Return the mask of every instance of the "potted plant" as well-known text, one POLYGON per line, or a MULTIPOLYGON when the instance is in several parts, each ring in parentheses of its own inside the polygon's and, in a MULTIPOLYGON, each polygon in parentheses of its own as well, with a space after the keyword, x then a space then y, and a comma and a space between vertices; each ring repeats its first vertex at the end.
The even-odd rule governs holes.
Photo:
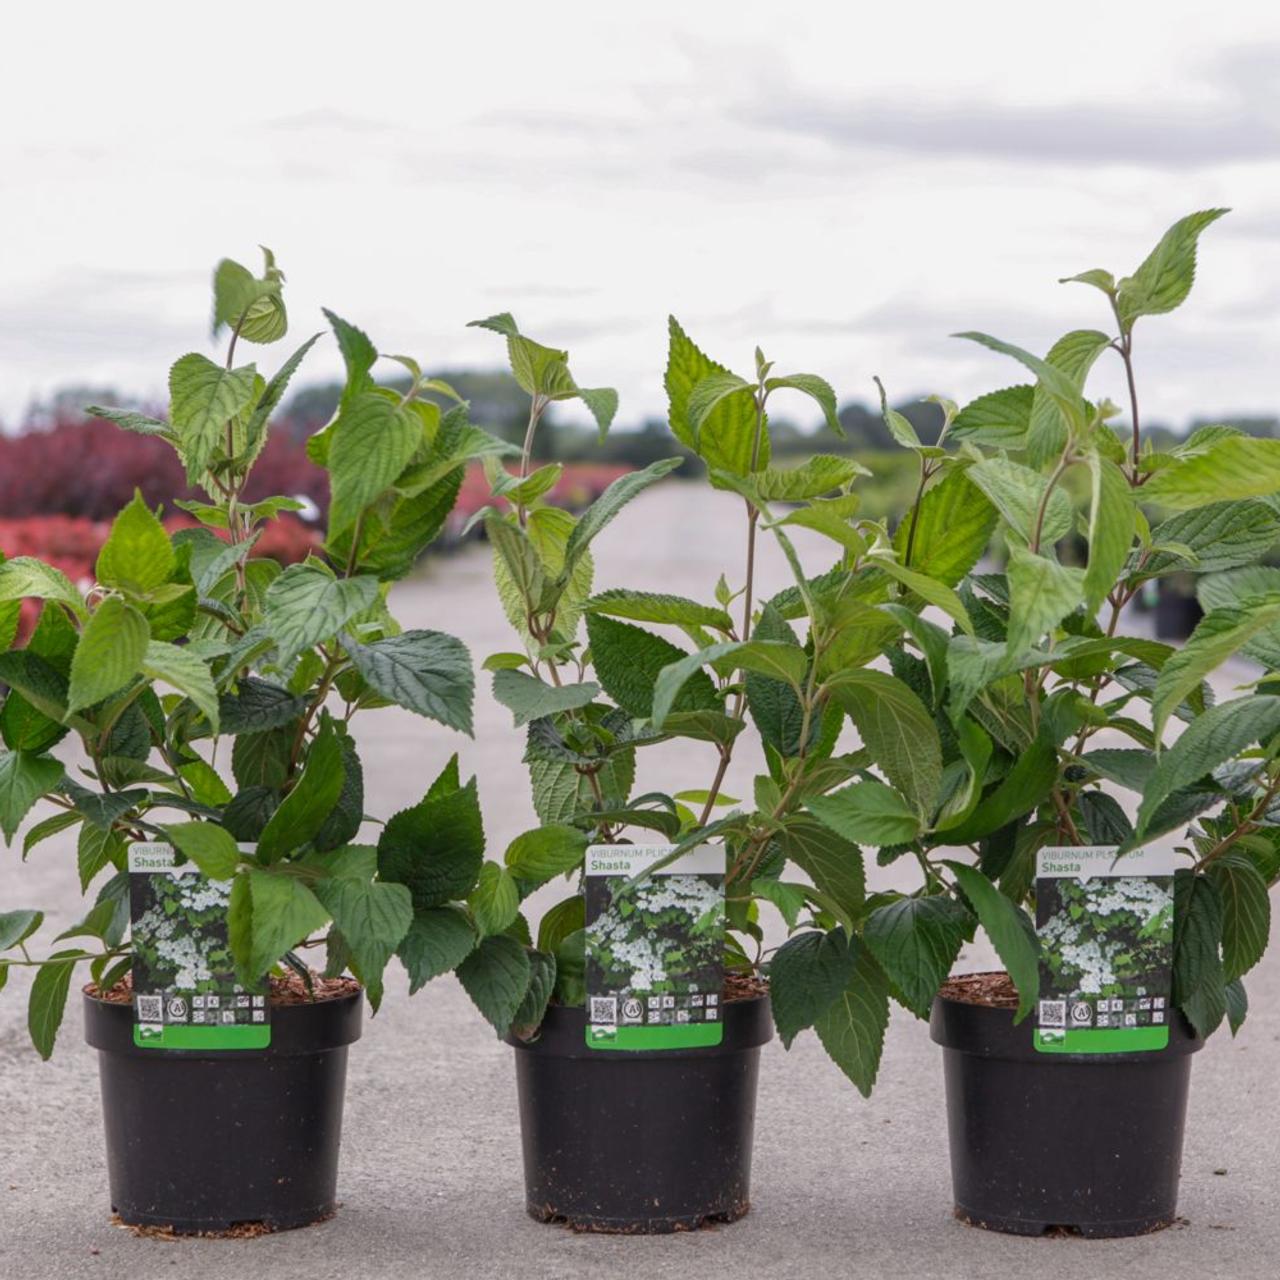
POLYGON ((1163 454, 1142 445, 1132 359, 1136 321, 1175 309, 1191 290, 1198 235, 1223 212, 1215 209, 1179 220, 1131 277, 1095 270, 1073 278, 1104 293, 1115 331, 1073 330, 1042 359, 983 334, 962 334, 1022 362, 1035 382, 985 394, 955 415, 937 446, 921 448, 921 494, 896 533, 912 571, 954 581, 966 614, 947 631, 923 620, 890 659, 930 714, 912 746, 938 783, 927 804, 894 830, 872 835, 874 813, 908 810, 912 797, 891 775, 888 789, 861 782, 822 801, 818 816, 848 837, 880 845, 879 860, 916 859, 922 879, 915 893, 884 895, 863 922, 863 938, 944 1051, 956 1213, 974 1224, 1031 1235, 1062 1226, 1093 1236, 1143 1233, 1173 1221, 1191 1056, 1225 1020, 1235 1032, 1247 1010, 1242 979, 1267 946, 1270 889, 1280 868, 1274 798, 1280 790, 1280 698, 1273 677, 1280 580, 1256 562, 1279 538, 1280 443, 1209 427, 1163 454), (1182 649, 1124 631, 1125 607, 1147 582, 1180 572, 1194 574, 1205 616, 1182 649), (1008 557, 1005 572, 941 573, 959 527, 994 527, 1008 557), (1128 430, 1122 438, 1109 424, 1116 406, 1083 394, 1091 365, 1105 352, 1118 355, 1127 383, 1128 430), (976 918, 1008 971, 944 980, 976 918), (1234 653, 1261 664, 1251 688, 1217 704, 1204 678, 1234 653), (1078 527, 1089 544, 1084 566, 1062 564, 1054 544, 1078 527), (1089 1037, 1069 1039, 1067 1000, 1037 998, 1075 989, 1068 1014, 1089 1037))
POLYGON ((0 825, 8 842, 42 800, 53 812, 25 831, 24 854, 56 834, 75 832, 80 883, 93 902, 84 919, 39 948, 40 910, 7 908, 0 916, 0 986, 13 972, 32 969, 28 1025, 38 1053, 50 1056, 73 978, 86 965, 85 1037, 99 1051, 112 1205, 124 1223, 194 1232, 302 1226, 333 1213, 347 1047, 361 1035, 361 986, 376 1011, 387 961, 398 951, 413 968, 422 915, 431 911, 443 872, 421 827, 440 806, 479 828, 473 787, 461 787, 455 761, 419 806, 389 820, 375 846, 358 843, 365 820, 362 764, 351 724, 357 711, 396 704, 469 734, 474 680, 464 645, 439 631, 402 631, 387 609, 387 591, 443 526, 469 458, 503 446, 422 396, 448 390, 424 379, 413 360, 400 386, 378 386, 371 373, 379 354, 361 330, 329 314, 348 372, 336 418, 310 441, 309 453, 331 476, 327 539, 304 561, 286 567, 253 553, 265 526, 299 504, 281 495, 249 501, 244 492, 287 382, 319 335, 307 339, 270 380, 235 358, 241 344, 278 342, 287 326, 281 275, 269 253, 261 278, 228 259, 214 273, 214 330, 229 330, 225 365, 189 353, 171 367, 169 420, 96 407, 95 415, 171 443, 208 501, 178 502, 196 525, 171 534, 139 495, 115 519, 86 590, 34 557, 0 563, 0 734, 0 825), (22 602, 39 601, 40 616, 28 643, 13 648, 22 602), (323 976, 304 958, 324 947, 323 976), (231 776, 214 767, 219 746, 231 776))
POLYGON ((673 435, 705 461, 711 485, 743 498, 744 568, 716 583, 706 602, 616 587, 594 593, 590 543, 630 499, 674 470, 675 458, 621 478, 578 518, 549 504, 561 469, 534 465, 538 426, 554 401, 578 396, 607 431, 617 400, 611 391, 578 388, 564 352, 535 343, 505 313, 478 323, 506 338, 512 370, 531 400, 528 430, 516 473, 490 462, 494 504, 483 516, 500 599, 523 647, 487 658, 495 695, 526 735, 534 807, 541 824, 482 867, 464 908, 483 939, 457 966, 458 977, 483 1015, 515 1049, 529 1214, 584 1230, 662 1232, 735 1219, 747 1211, 758 1050, 771 1037, 770 1011, 785 1042, 814 1025, 830 1055, 865 1093, 874 1081, 890 1001, 887 973, 858 936, 868 904, 860 849, 814 816, 821 799, 865 769, 870 753, 838 754, 834 748, 847 715, 909 788, 901 736, 886 726, 878 704, 911 690, 893 676, 867 667, 903 630, 920 626, 921 596, 963 614, 951 588, 910 570, 883 526, 853 523, 860 465, 846 457, 819 454, 793 470, 771 465, 767 410, 778 393, 798 392, 817 401, 828 427, 842 434, 830 385, 814 375, 779 375, 758 350, 752 378, 739 377, 707 358, 672 319, 666 384, 673 435), (709 781, 676 777, 667 791, 633 795, 636 752, 691 738, 706 749, 709 781), (740 805, 721 791, 730 761, 749 721, 762 735, 764 757, 751 804, 740 805), (759 600, 754 570, 767 535, 790 564, 794 584, 770 600, 759 600), (693 1003, 693 1040, 673 1049, 647 1024, 683 998, 693 1003), (815 577, 803 569, 789 533, 800 526, 830 539, 831 557, 815 577), (520 907, 530 892, 563 876, 567 894, 543 914, 535 936, 520 907), (602 908, 596 896, 602 862, 633 867, 602 908), (790 939, 779 951, 766 947, 761 910, 776 911, 790 939), (673 974, 711 969, 716 986, 689 994, 673 974), (618 992, 597 1009, 592 982, 612 983, 618 992), (672 874, 696 855, 696 872, 672 874), (680 634, 692 651, 652 628, 680 634), (596 1025, 603 1018, 646 1025, 596 1025))

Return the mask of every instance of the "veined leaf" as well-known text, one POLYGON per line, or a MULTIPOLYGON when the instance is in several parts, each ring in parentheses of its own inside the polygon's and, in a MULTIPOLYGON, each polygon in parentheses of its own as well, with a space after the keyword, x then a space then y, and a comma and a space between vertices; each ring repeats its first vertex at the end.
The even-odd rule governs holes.
POLYGON ((64 1013, 72 975, 77 960, 83 956, 84 952, 65 951, 57 953, 39 967, 31 988, 28 1007, 28 1030, 34 1046, 42 1059, 48 1060, 52 1053, 64 1013))
POLYGON ((527 882, 542 883, 575 868, 582 860, 589 842, 587 835, 573 827, 560 824, 548 824, 524 833, 513 841, 506 851, 505 862, 512 874, 527 882))
POLYGON ((1184 646, 1165 663, 1156 680, 1152 703, 1153 728, 1158 742, 1161 738, 1168 718, 1187 696, 1196 690, 1204 678, 1227 658, 1240 649, 1254 636, 1280 621, 1280 602, 1244 610, 1218 609, 1206 614, 1184 646))
POLYGON ((513 938, 504 934, 485 938, 457 967, 458 978, 471 1000, 500 1037, 507 1033, 528 989, 532 974, 531 964, 525 948, 513 938))
POLYGON ((1223 502, 1273 495, 1280 487, 1280 440, 1234 435, 1223 438, 1206 450, 1155 471, 1142 490, 1143 500, 1176 511, 1185 510, 1223 502))
POLYGON ((771 1007, 775 1024, 785 1048, 789 1048, 799 1032, 813 1025, 845 990, 853 977, 861 944, 840 927, 828 933, 808 931, 795 935, 777 950, 769 966, 771 1007))
POLYGON ((397 954, 410 978, 410 994, 416 994, 429 980, 453 969, 473 950, 477 942, 475 931, 465 915, 457 908, 446 906, 417 911, 406 935, 399 945, 397 954))
MULTIPOLYGON (((1017 538, 1026 544, 1031 542, 1039 509, 1049 479, 1028 468, 1002 457, 992 457, 968 467, 966 474, 986 494, 1017 538)), ((1040 546, 1050 546, 1070 531, 1073 521, 1072 505, 1065 490, 1056 487, 1049 500, 1041 530, 1040 546)))
POLYGON ((138 435, 160 437, 176 445, 177 437, 168 423, 137 412, 93 405, 87 405, 84 411, 86 415, 103 419, 125 430, 138 435))
POLYGON ((967 404, 955 418, 950 435, 953 439, 968 441, 979 446, 1011 450, 1021 449, 1024 445, 1034 397, 1034 386, 1018 385, 988 393, 967 404))
POLYGON ((1218 208, 1193 213, 1173 224, 1133 275, 1120 280, 1117 287, 1116 304, 1121 323, 1127 332, 1139 316, 1169 313, 1182 303, 1189 294, 1194 280, 1197 243, 1200 233, 1229 210, 1218 208))
POLYGON ((941 742, 932 717, 913 690, 898 678, 875 670, 854 669, 831 676, 826 683, 856 725, 863 742, 889 781, 913 803, 923 819, 928 819, 936 805, 942 777, 941 742))
POLYGON ((1047 394, 1075 430, 1082 430, 1086 423, 1086 414, 1083 399, 1073 378, 1048 360, 1039 358, 1019 347, 979 332, 964 332, 953 336, 971 340, 1017 360, 1037 375, 1037 386, 1047 394))
POLYGON ((888 984, 869 948, 859 947, 854 971, 845 988, 818 1018, 815 1027, 820 1040, 830 1056, 864 1096, 869 1096, 876 1080, 888 1018, 888 984))
POLYGON ((1137 513, 1129 486, 1117 465, 1093 451, 1089 456, 1091 476, 1091 503, 1088 532, 1089 559, 1083 582, 1085 610, 1092 616, 1112 589, 1129 556, 1136 527, 1137 513))
POLYGON ((741 477, 768 466, 770 455, 767 427, 761 422, 758 451, 755 447, 757 427, 755 397, 735 394, 722 400, 704 416, 697 431, 689 422, 689 402, 694 386, 713 374, 728 374, 728 370, 708 358, 690 339, 673 316, 669 321, 669 352, 665 378, 671 430, 682 443, 702 455, 710 471, 720 469, 741 477))
POLYGON ((96 575, 99 582, 138 595, 146 595, 168 581, 173 572, 175 561, 173 549, 164 527, 136 490, 133 500, 117 515, 97 560, 96 575))
POLYGON ((329 535, 331 539, 353 525, 368 506, 391 485, 405 468, 424 438, 421 422, 397 403, 373 392, 356 396, 340 413, 334 424, 328 458, 332 495, 329 516, 329 535))
POLYGON ((1011 597, 1007 647, 1010 656, 1023 653, 1040 643, 1042 638, 1080 605, 1084 593, 1085 571, 1060 565, 1056 560, 1031 552, 1015 544, 1010 547, 1007 575, 1011 597))
POLYGON ((367 988, 381 990, 383 969, 405 939, 415 919, 409 890, 402 884, 386 883, 355 877, 335 877, 317 881, 313 887, 314 894, 332 917, 350 951, 356 969, 367 988))
POLYGON ((94 610, 85 626, 72 658, 68 694, 68 711, 75 711, 99 702, 121 689, 138 674, 149 647, 149 630, 143 615, 119 597, 107 597, 94 610))
POLYGON ((78 590, 61 571, 32 557, 17 557, 0 563, 0 602, 19 602, 26 598, 49 600, 65 605, 81 620, 87 619, 88 611, 78 590))
POLYGON ((770 393, 780 389, 795 389, 807 395, 822 409, 825 424, 838 438, 845 439, 846 433, 838 418, 838 406, 835 392, 827 381, 814 374, 795 374, 765 379, 765 390, 770 393))
POLYGON ((919 505, 900 522, 894 537, 894 548, 902 564, 949 587, 955 587, 987 549, 998 518, 997 509, 964 470, 952 470, 939 482, 926 491, 919 505))
POLYGON ((1226 981, 1221 955, 1223 924, 1222 904, 1215 883, 1208 876, 1184 870, 1175 874, 1175 900, 1173 990, 1175 1003, 1184 1011, 1199 1036, 1206 1038, 1219 1026, 1227 1012, 1226 981))
POLYGON ((662 623, 684 626, 708 626, 721 631, 730 631, 734 623, 725 609, 703 605, 687 598, 666 594, 612 589, 593 596, 584 606, 585 611, 639 622, 662 623))
POLYGON ((233 884, 229 933, 241 983, 252 988, 260 982, 263 975, 288 952, 329 921, 331 915, 299 877, 253 869, 241 873, 233 884))
POLYGON ((826 826, 852 842, 880 846, 903 844, 915 839, 921 828, 920 816, 898 792, 880 782, 863 780, 824 796, 812 796, 804 806, 826 826))
POLYGON ((21 751, 2 751, 0 755, 0 828, 7 844, 11 841, 23 819, 41 796, 53 790, 65 774, 63 765, 58 760, 21 751))
POLYGON ((865 871, 861 851, 858 847, 811 817, 797 815, 787 820, 777 839, 787 858, 796 864, 843 915, 841 922, 852 928, 852 922, 860 915, 865 899, 865 871))
POLYGON ((218 699, 209 668, 189 647, 180 647, 164 642, 152 640, 147 644, 141 666, 142 674, 170 685, 189 698, 208 721, 212 733, 217 734, 219 730, 219 712, 218 699))
POLYGON ((704 421, 715 408, 731 397, 744 397, 753 401, 754 388, 742 378, 730 372, 718 372, 710 374, 696 382, 690 391, 686 407, 686 419, 696 441, 704 421))
POLYGON ((363 645, 344 635, 343 644, 356 668, 374 690, 396 704, 455 729, 471 735, 474 682, 469 653, 461 641, 444 633, 425 630, 411 630, 363 645))
POLYGON ((188 479, 194 482, 206 471, 216 452, 224 446, 227 424, 242 414, 254 396, 257 375, 253 365, 228 370, 197 353, 191 353, 177 360, 169 372, 170 417, 187 469, 188 479))
POLYGON ((909 897, 878 907, 869 913, 864 928, 863 938, 909 1009, 920 1018, 928 1019, 933 1000, 948 975, 971 928, 972 919, 960 904, 948 896, 909 897))
MULTIPOLYGON (((587 632, 597 678, 610 698, 633 717, 648 718, 653 712, 656 681, 668 666, 688 658, 683 650, 652 632, 597 614, 587 616, 587 632)), ((696 665, 671 706, 677 711, 720 710, 720 705, 713 683, 696 665)))
POLYGON ((1162 753, 1145 785, 1136 825, 1137 836, 1142 838, 1159 806, 1173 793, 1191 785, 1226 761, 1233 759, 1254 742, 1266 742, 1280 731, 1280 697, 1256 695, 1219 704, 1194 718, 1176 742, 1162 753))
POLYGON ((336 636, 352 619, 372 606, 378 597, 378 582, 372 577, 336 578, 331 570, 317 562, 309 561, 288 566, 268 587, 263 605, 266 628, 276 643, 281 664, 288 663, 298 654, 336 636))
POLYGON ((303 846, 317 834, 336 805, 342 790, 345 768, 341 743, 331 725, 324 725, 311 744, 304 769, 297 782, 272 815, 258 839, 258 856, 263 863, 271 863, 303 846))
POLYGON ((1035 1007, 1039 989, 1039 964, 1037 948, 1023 913, 976 868, 954 861, 948 861, 944 864, 951 869, 959 886, 972 905, 982 926, 996 950, 1018 992, 1019 1004, 1014 1021, 1019 1024, 1035 1007))
MULTIPOLYGON (((1035 389, 1025 445, 1031 465, 1036 468, 1042 468, 1061 454, 1067 442, 1070 426, 1059 405, 1051 396, 1043 384, 1038 384, 1035 389)), ((1046 356, 1046 362, 1066 374, 1078 392, 1082 390, 1089 371, 1110 340, 1108 335, 1099 331, 1079 330, 1070 332, 1056 342, 1046 356)))
POLYGON ((808 667, 808 657, 800 647, 783 641, 752 640, 720 643, 681 658, 662 669, 654 685, 651 717, 654 728, 661 729, 667 714, 676 704, 681 691, 690 677, 707 664, 731 658, 736 669, 748 670, 785 682, 798 691, 808 667))
POLYGON ((1269 941, 1271 908, 1267 882, 1246 855, 1231 850, 1210 863, 1207 872, 1216 887, 1222 908, 1222 952, 1224 976, 1228 983, 1236 980, 1255 966, 1261 958, 1269 941))
POLYGON ((585 706, 592 702, 600 693, 600 686, 592 682, 557 686, 549 684, 537 677, 517 670, 507 669, 496 671, 493 681, 493 690, 496 700, 513 712, 515 726, 519 727, 532 720, 585 706))
POLYGON ((354 325, 344 320, 326 307, 323 312, 333 331, 344 361, 347 376, 341 403, 344 407, 372 386, 370 372, 379 355, 374 345, 364 332, 354 325))
POLYGON ((658 461, 638 471, 630 472, 611 483, 596 501, 590 505, 574 525, 565 544, 560 578, 567 579, 594 539, 633 498, 680 466, 683 459, 671 458, 658 461))
POLYGON ((948 586, 924 574, 905 567, 885 555, 868 556, 868 562, 928 603, 940 609, 953 619, 966 634, 973 634, 973 626, 966 608, 956 593, 948 586))
POLYGON ((213 880, 228 880, 234 875, 239 864, 240 856, 235 839, 223 827, 207 822, 189 822, 165 826, 165 831, 177 849, 196 865, 203 874, 213 880))
POLYGON ((418 913, 466 896, 474 885, 484 854, 484 834, 475 781, 459 787, 456 758, 417 805, 395 814, 384 827, 377 846, 380 878, 408 885, 418 913))
POLYGON ((1185 546, 1195 557, 1189 566, 1186 558, 1158 550, 1150 555, 1140 570, 1143 577, 1156 576, 1190 567, 1201 573, 1213 573, 1253 564, 1280 539, 1280 516, 1274 508, 1260 499, 1212 503, 1175 514, 1152 529, 1151 535, 1154 546, 1185 546))

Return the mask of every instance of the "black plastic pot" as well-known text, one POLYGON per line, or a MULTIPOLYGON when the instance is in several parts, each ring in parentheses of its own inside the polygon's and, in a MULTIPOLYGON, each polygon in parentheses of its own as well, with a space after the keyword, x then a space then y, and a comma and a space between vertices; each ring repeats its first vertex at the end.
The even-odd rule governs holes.
POLYGON ((593 1050, 585 1044, 585 1009, 551 1006, 536 1042, 514 1041, 528 1213, 538 1221, 563 1223, 579 1230, 630 1233, 664 1233, 735 1220, 747 1213, 760 1047, 773 1036, 768 998, 762 997, 724 1003, 724 1039, 720 1046, 666 1051, 593 1050))
POLYGON ((1157 586, 1155 614, 1155 632, 1158 639, 1165 640, 1182 641, 1188 639, 1204 616, 1203 611, 1192 590, 1184 588, 1179 584, 1160 579, 1157 586))
POLYGON ((179 1233, 224 1232, 249 1223, 283 1230, 322 1220, 334 1213, 348 1046, 360 1037, 363 997, 358 991, 335 999, 273 1007, 271 1045, 265 1050, 194 1051, 141 1048, 134 1045, 132 1006, 99 1000, 85 992, 85 1039, 98 1050, 112 1208, 126 1224, 168 1227, 179 1233))
POLYGON ((1015 1027, 1012 1009, 986 1007, 939 996, 934 1002, 930 1025, 932 1039, 942 1046, 956 1217, 973 1225, 1027 1236, 1063 1228, 1089 1238, 1140 1235, 1171 1224, 1175 1215, 1192 1056, 1203 1044, 1179 1015, 1170 1028, 1170 1044, 1163 1050, 1122 1054, 1062 1055, 1035 1051, 1031 1018, 1015 1027))

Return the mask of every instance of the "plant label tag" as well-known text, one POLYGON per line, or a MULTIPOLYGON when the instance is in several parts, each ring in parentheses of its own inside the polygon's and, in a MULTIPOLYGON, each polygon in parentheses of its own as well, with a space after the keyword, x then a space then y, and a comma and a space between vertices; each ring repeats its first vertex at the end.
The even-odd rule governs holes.
POLYGON ((593 845, 586 851, 584 880, 585 918, 585 965, 588 1021, 585 1041, 590 1048, 604 1050, 657 1050, 719 1045, 723 1036, 721 1000, 724 974, 723 952, 725 921, 725 852, 721 846, 705 845, 689 850, 636 883, 632 881, 674 851, 673 845, 593 845))
POLYGON ((190 861, 180 863, 173 847, 166 843, 137 842, 130 846, 128 857, 133 965, 134 1043, 143 1048, 190 1050, 242 1050, 267 1048, 271 1041, 270 1014, 265 982, 258 991, 249 991, 237 981, 229 947, 228 918, 232 882, 207 879, 190 861))
POLYGON ((1169 1043, 1169 1022, 1174 1015, 1172 989, 1175 852, 1147 848, 1135 850, 1116 860, 1117 846, 1050 847, 1038 850, 1036 872, 1036 927, 1041 949, 1040 990, 1034 1037, 1035 1049, 1048 1053, 1097 1054, 1161 1050, 1169 1043))

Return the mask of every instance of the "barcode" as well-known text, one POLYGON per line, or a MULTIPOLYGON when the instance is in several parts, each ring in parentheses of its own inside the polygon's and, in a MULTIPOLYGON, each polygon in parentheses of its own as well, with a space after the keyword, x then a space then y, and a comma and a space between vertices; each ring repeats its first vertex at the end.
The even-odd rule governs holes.
POLYGON ((595 1025, 617 1025, 617 997, 603 997, 591 996, 590 1001, 590 1022, 595 1025))
POLYGON ((1039 1005, 1039 1014, 1038 1021, 1040 1026, 1054 1028, 1064 1028, 1066 1024, 1066 1002, 1062 1000, 1040 1000, 1039 1005))
POLYGON ((159 1023, 163 1021, 163 997, 159 995, 135 995, 137 1018, 139 1022, 148 1023, 159 1023))

